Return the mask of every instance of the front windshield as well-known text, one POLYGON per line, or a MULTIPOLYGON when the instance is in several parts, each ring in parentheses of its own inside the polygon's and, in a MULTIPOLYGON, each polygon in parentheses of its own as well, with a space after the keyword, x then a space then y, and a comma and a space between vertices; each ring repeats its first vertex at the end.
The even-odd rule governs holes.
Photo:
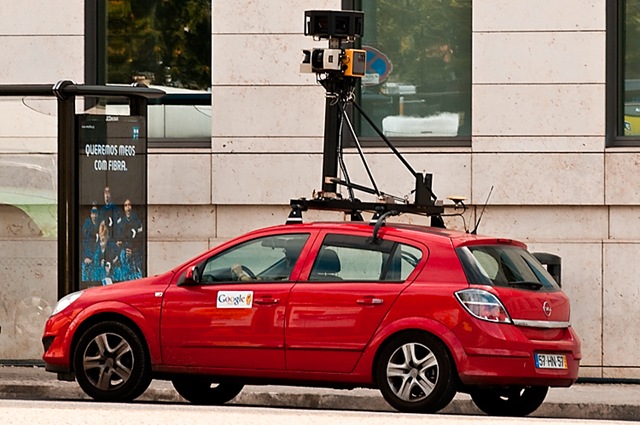
POLYGON ((462 264, 469 283, 478 284, 520 288, 543 291, 553 291, 561 289, 553 278, 534 256, 524 249, 507 245, 478 245, 476 246, 466 246, 458 248, 457 252, 462 264))

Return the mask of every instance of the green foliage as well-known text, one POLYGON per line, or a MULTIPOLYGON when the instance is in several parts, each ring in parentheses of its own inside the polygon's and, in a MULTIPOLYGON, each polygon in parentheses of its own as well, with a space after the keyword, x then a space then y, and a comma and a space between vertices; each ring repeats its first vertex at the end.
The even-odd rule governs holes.
POLYGON ((370 44, 387 54, 393 64, 393 71, 389 81, 414 84, 422 91, 448 91, 470 83, 471 61, 471 0, 378 0, 376 11, 376 33, 373 40, 367 38, 367 33, 363 44, 370 44))
POLYGON ((107 53, 108 83, 130 83, 136 81, 142 81, 146 83, 206 90, 211 84, 211 0, 107 0, 108 10, 107 53))

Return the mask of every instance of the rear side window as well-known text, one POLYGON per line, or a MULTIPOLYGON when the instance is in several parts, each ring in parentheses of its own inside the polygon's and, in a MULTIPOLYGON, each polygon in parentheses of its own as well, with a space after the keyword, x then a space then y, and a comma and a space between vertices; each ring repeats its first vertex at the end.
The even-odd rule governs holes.
POLYGON ((480 245, 460 247, 456 249, 469 283, 510 287, 542 291, 554 291, 560 289, 553 278, 534 256, 524 249, 517 247, 505 245, 480 245))
POLYGON ((341 280, 356 281, 404 281, 412 272, 422 257, 422 251, 412 246, 387 240, 381 240, 375 243, 371 243, 371 238, 356 236, 330 234, 325 237, 309 277, 309 281, 337 281, 341 280))

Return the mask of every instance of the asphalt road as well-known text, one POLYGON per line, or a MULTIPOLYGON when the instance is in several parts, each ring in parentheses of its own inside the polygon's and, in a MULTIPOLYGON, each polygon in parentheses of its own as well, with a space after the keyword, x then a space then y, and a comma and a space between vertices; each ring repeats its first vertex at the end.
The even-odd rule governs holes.
MULTIPOLYGON (((622 421, 640 421, 640 384, 623 384, 585 383, 575 385, 569 388, 551 388, 542 406, 530 416, 541 418, 570 418, 582 420, 589 419, 597 420, 606 419, 622 421)), ((229 407, 247 407, 254 406, 295 409, 314 409, 318 411, 347 411, 390 412, 394 410, 384 401, 379 391, 368 389, 340 390, 313 388, 274 386, 246 386, 237 398, 229 403, 229 407)), ((80 388, 77 382, 58 381, 55 374, 45 372, 42 367, 13 367, 0 365, 0 399, 7 401, 15 400, 48 401, 74 401, 93 404, 80 388)), ((188 406, 185 400, 180 397, 169 382, 155 380, 135 404, 153 403, 158 406, 167 404, 172 405, 182 404, 188 406)), ((450 405, 440 412, 447 415, 481 416, 482 412, 477 409, 466 394, 458 394, 450 405)), ((94 425, 111 425, 111 422, 105 424, 89 422, 94 425)))
POLYGON ((241 425, 245 424, 258 425, 285 425, 289 424, 322 425, 338 424, 343 425, 420 425, 436 425, 471 424, 477 425, 560 424, 605 424, 624 423, 619 421, 530 418, 501 418, 481 416, 439 415, 422 415, 380 412, 333 411, 233 406, 209 407, 184 404, 150 403, 110 404, 90 402, 10 400, 0 400, 0 421, 3 425, 94 424, 114 425, 118 424, 157 425, 179 423, 193 425, 241 425))

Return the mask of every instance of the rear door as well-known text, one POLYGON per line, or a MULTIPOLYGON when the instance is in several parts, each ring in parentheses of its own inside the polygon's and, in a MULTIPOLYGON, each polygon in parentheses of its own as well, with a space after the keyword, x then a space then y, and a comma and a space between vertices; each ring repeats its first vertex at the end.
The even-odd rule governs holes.
POLYGON ((335 233, 326 233, 320 237, 314 251, 317 255, 307 262, 300 280, 292 289, 289 299, 285 338, 287 370, 296 371, 327 372, 351 372, 381 322, 400 293, 408 284, 414 268, 424 255, 421 250, 410 245, 388 240, 371 243, 371 235, 343 235, 335 233))

